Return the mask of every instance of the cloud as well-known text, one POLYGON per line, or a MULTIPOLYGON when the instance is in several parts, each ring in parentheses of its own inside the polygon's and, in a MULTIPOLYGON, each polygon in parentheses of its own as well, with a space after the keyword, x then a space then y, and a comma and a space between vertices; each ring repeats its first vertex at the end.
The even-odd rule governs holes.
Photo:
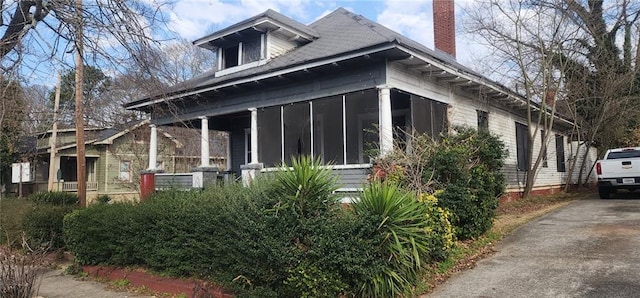
POLYGON ((170 18, 170 28, 176 33, 186 39, 193 40, 201 37, 232 24, 236 23, 270 9, 278 11, 292 18, 303 22, 309 20, 316 16, 310 10, 310 0, 245 0, 229 2, 224 2, 220 0, 180 0, 171 9, 171 11, 166 11, 170 18))
POLYGON ((386 0, 384 3, 384 10, 377 15, 377 21, 383 25, 429 47, 433 48, 433 28, 432 5, 432 1, 422 0, 407 1, 405 0, 386 0))

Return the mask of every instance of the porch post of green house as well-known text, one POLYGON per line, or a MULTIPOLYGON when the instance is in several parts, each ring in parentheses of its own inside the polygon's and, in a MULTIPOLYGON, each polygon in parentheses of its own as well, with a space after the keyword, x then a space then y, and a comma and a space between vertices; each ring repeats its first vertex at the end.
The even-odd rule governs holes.
POLYGON ((148 199, 155 191, 155 175, 158 171, 157 166, 157 127, 153 124, 149 124, 150 130, 149 155, 149 161, 148 168, 141 172, 140 187, 140 200, 143 201, 148 199))

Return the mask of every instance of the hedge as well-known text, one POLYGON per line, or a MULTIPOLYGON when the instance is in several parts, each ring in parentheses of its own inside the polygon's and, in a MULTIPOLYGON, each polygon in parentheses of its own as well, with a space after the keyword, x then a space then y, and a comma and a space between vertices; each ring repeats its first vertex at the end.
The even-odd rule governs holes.
MULTIPOLYGON (((337 186, 327 171, 320 169, 316 161, 303 159, 295 161, 291 171, 280 171, 274 177, 254 181, 252 187, 242 187, 239 183, 216 186, 204 191, 156 193, 151 200, 138 204, 126 204, 122 203, 93 205, 85 209, 77 210, 64 218, 65 242, 80 264, 138 265, 177 276, 197 276, 211 279, 235 291, 238 296, 261 297, 317 297, 364 296, 367 282, 403 265, 388 259, 388 252, 381 248, 388 239, 388 230, 382 229, 383 215, 372 211, 355 213, 350 209, 340 208, 339 199, 331 194, 337 186)), ((445 255, 444 240, 434 241, 434 235, 451 240, 452 234, 442 235, 434 229, 421 229, 418 233, 429 233, 428 237, 420 237, 415 239, 427 239, 426 243, 420 242, 429 256, 419 266, 411 265, 412 274, 423 269, 432 256, 445 255)), ((385 292, 385 297, 397 293, 409 293, 418 281, 414 278, 407 278, 411 283, 402 284, 403 288, 385 292)), ((419 223, 434 216, 425 205, 416 203, 419 223)), ((417 198, 403 197, 417 202, 417 198)))

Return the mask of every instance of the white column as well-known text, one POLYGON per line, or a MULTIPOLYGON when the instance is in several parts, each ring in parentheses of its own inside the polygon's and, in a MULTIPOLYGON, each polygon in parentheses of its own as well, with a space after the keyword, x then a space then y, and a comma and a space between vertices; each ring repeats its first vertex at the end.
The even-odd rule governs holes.
POLYGON ((148 170, 152 170, 156 169, 157 163, 157 129, 156 125, 152 124, 150 124, 151 131, 150 133, 149 154, 149 163, 148 170))
POLYGON ((251 112, 251 133, 250 131, 251 139, 251 164, 258 164, 258 117, 257 110, 256 108, 252 108, 248 110, 251 112))
POLYGON ((379 89, 379 133, 380 151, 380 155, 383 156, 392 151, 393 147, 393 136, 392 113, 391 108, 390 89, 387 87, 383 87, 379 89))
POLYGON ((203 116, 198 118, 201 119, 201 167, 208 167, 210 166, 209 162, 210 158, 209 147, 209 132, 208 121, 207 117, 203 116))

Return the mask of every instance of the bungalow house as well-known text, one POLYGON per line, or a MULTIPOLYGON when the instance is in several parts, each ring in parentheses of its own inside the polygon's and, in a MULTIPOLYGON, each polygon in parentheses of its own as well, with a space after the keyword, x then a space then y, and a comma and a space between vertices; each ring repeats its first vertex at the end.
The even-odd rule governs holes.
MULTIPOLYGON (((149 148, 149 119, 127 125, 124 129, 108 128, 85 128, 85 150, 87 195, 89 202, 102 195, 107 195, 116 200, 136 200, 139 196, 140 177, 138 173, 147 167, 149 148)), ((57 129, 53 167, 54 177, 49 177, 50 165, 52 130, 40 133, 30 138, 32 146, 22 152, 23 162, 28 162, 32 175, 31 181, 24 181, 19 185, 14 182, 12 191, 17 192, 20 186, 24 195, 40 191, 54 191, 77 192, 78 188, 77 175, 77 160, 75 129, 57 129)), ((156 141, 156 149, 159 154, 155 164, 155 168, 167 173, 185 172, 200 164, 199 147, 199 132, 193 134, 193 130, 173 128, 170 135, 167 130, 161 130, 156 141), (196 151, 188 142, 195 139, 198 146, 196 151)), ((224 158, 220 158, 219 150, 211 154, 210 164, 224 164, 224 158)))
MULTIPOLYGON (((196 40, 194 45, 217 52, 216 68, 176 86, 160 95, 140 99, 124 105, 128 109, 143 111, 150 114, 152 123, 161 126, 187 122, 199 127, 204 134, 213 129, 229 133, 226 169, 248 181, 257 173, 267 171, 284 161, 289 163, 292 156, 310 155, 331 163, 331 168, 340 176, 344 192, 361 187, 370 171, 372 161, 369 149, 378 147, 382 155, 393 148, 394 129, 415 130, 435 137, 453 125, 463 125, 485 128, 501 136, 508 148, 509 154, 504 170, 508 178, 508 191, 517 192, 524 186, 525 150, 530 145, 536 150, 542 145, 540 139, 528 145, 526 114, 527 100, 499 83, 492 81, 455 61, 455 42, 453 26, 453 1, 435 1, 436 22, 448 22, 435 25, 435 51, 377 23, 340 8, 306 26, 277 12, 270 10, 196 40)), ((557 116, 543 167, 537 176, 535 189, 559 189, 566 181, 567 162, 572 155, 571 143, 565 133, 571 129, 572 121, 557 116)), ((539 106, 533 106, 539 112, 543 112, 539 106)))

